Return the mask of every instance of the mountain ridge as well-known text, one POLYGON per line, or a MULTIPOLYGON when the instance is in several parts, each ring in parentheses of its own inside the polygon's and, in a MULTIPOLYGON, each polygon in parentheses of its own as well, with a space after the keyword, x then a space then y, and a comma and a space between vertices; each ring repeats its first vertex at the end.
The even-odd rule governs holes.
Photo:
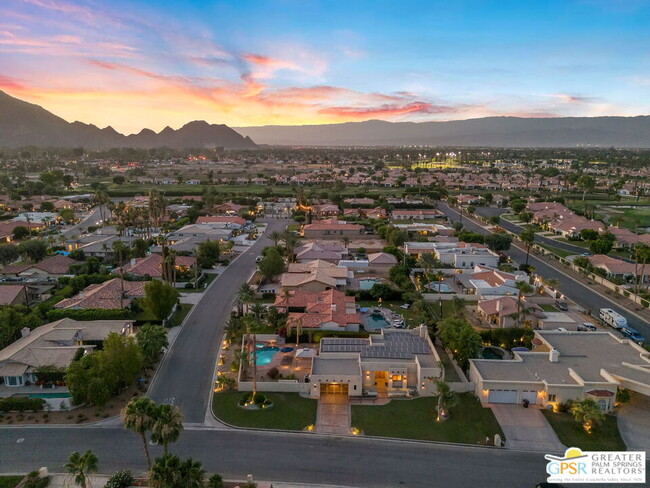
POLYGON ((327 146, 384 146, 409 145, 499 147, 601 147, 650 148, 650 115, 637 116, 561 117, 529 118, 509 116, 496 116, 463 120, 418 122, 392 122, 377 120, 318 125, 234 127, 240 134, 251 137, 259 144, 327 146))
POLYGON ((26 146, 49 147, 74 147, 81 146, 91 149, 106 149, 116 147, 130 147, 148 149, 157 147, 190 148, 223 147, 227 149, 255 149, 257 146, 250 137, 244 137, 225 124, 210 124, 204 121, 190 121, 177 130, 167 127, 157 133, 150 129, 144 128, 137 134, 123 135, 110 126, 100 128, 94 125, 78 121, 69 122, 38 105, 23 101, 0 90, 0 147, 13 148, 26 146))

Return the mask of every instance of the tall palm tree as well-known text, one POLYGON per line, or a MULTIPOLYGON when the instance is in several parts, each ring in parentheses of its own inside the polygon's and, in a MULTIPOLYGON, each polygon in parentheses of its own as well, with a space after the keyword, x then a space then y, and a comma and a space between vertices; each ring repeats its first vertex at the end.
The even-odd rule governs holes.
POLYGON ((136 339, 139 347, 149 365, 153 364, 158 358, 162 349, 168 346, 168 342, 166 330, 164 327, 147 323, 139 329, 136 335, 136 339))
POLYGON ((283 236, 283 240, 285 247, 287 260, 291 264, 294 260, 295 249, 298 243, 298 239, 296 235, 289 232, 285 232, 283 236))
POLYGON ((303 323, 302 318, 295 318, 297 319, 287 320, 285 327, 286 335, 289 336, 293 329, 295 329, 296 335, 296 348, 300 347, 299 346, 299 340, 302 333, 303 327, 303 323))
POLYGON ((156 406, 154 402, 145 397, 133 398, 122 411, 122 419, 126 428, 140 435, 142 442, 148 466, 151 468, 151 461, 147 441, 146 434, 152 427, 155 420, 156 406))
POLYGON ((432 276, 431 271, 436 269, 437 261, 434 254, 430 253, 423 253, 420 257, 418 261, 418 266, 423 269, 425 277, 427 281, 427 286, 432 280, 432 276))
POLYGON ((67 462, 64 466, 69 474, 73 476, 74 482, 75 484, 84 488, 89 488, 91 484, 89 477, 89 473, 97 471, 98 463, 98 458, 92 451, 88 450, 82 455, 75 450, 69 457, 67 462))
POLYGON ((179 457, 171 454, 167 454, 155 459, 154 465, 150 467, 150 474, 149 478, 150 485, 154 488, 180 488, 182 482, 181 461, 179 457))
POLYGON ((533 229, 528 229, 521 232, 519 238, 526 247, 526 256, 525 265, 527 269, 528 265, 530 250, 534 242, 535 238, 535 233, 533 229))
POLYGON ((149 215, 151 219, 151 222, 155 228, 159 228, 161 224, 162 220, 165 216, 167 205, 165 198, 161 195, 159 191, 153 188, 149 193, 149 200, 148 205, 149 215))
POLYGON ((279 243, 279 242, 283 240, 283 234, 277 231, 274 231, 269 234, 269 238, 274 242, 274 246, 277 247, 279 243))
POLYGON ((157 407, 155 413, 155 419, 151 428, 152 433, 151 435, 152 441, 162 445, 164 454, 168 454, 168 444, 177 441, 183 429, 183 415, 178 406, 164 404, 157 407))
POLYGON ((435 381, 437 390, 437 404, 436 408, 437 412, 436 421, 440 421, 445 420, 448 416, 448 407, 453 403, 455 396, 448 383, 441 377, 435 381))
POLYGON ((523 322, 521 313, 522 303, 524 296, 531 294, 534 290, 532 286, 528 283, 524 281, 518 281, 515 285, 519 292, 517 299, 517 315, 518 325, 521 326, 523 322))
POLYGON ((649 260, 650 262, 650 247, 642 243, 637 243, 633 249, 633 253, 635 264, 635 279, 634 283, 635 285, 634 289, 636 294, 638 295, 641 282, 645 273, 645 267, 649 260), (641 265, 640 272, 639 271, 639 265, 641 265))
POLYGON ((226 339, 232 342, 236 337, 240 335, 242 328, 242 324, 240 320, 233 317, 230 317, 228 321, 225 326, 224 331, 226 335, 226 339))
POLYGON ((240 286, 237 293, 237 298, 240 303, 244 306, 244 313, 248 313, 248 306, 253 302, 255 293, 252 288, 248 283, 244 282, 240 286))
POLYGON ((100 218, 103 222, 105 219, 105 207, 110 201, 110 197, 106 192, 102 191, 97 191, 94 196, 93 201, 98 207, 100 214, 100 218))

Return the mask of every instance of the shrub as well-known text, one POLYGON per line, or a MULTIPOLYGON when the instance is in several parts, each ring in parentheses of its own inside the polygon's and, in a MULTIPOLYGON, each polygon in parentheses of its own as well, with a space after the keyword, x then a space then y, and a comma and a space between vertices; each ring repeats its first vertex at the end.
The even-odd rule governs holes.
POLYGON ((276 380, 280 375, 280 373, 277 367, 272 367, 267 373, 267 374, 271 379, 276 380))
POLYGON ((52 322, 65 318, 70 318, 74 320, 84 321, 103 320, 118 320, 130 318, 131 312, 125 309, 58 309, 47 312, 47 319, 52 322))
POLYGON ((50 481, 50 477, 39 478, 39 473, 35 471, 29 473, 23 485, 22 484, 23 488, 44 488, 48 486, 50 481))
POLYGON ((4 412, 15 411, 23 412, 28 410, 37 411, 43 411, 46 402, 43 398, 39 398, 8 397, 10 398, 0 399, 0 411, 4 412))
POLYGON ((208 483, 208 488, 224 488, 224 484, 222 476, 218 474, 214 474, 209 478, 208 483))
POLYGON ((130 487, 136 482, 130 470, 123 470, 115 473, 109 478, 105 485, 105 488, 126 488, 130 487))
POLYGON ((265 395, 259 392, 257 392, 253 397, 253 403, 255 403, 257 405, 262 405, 266 400, 266 399, 265 395))

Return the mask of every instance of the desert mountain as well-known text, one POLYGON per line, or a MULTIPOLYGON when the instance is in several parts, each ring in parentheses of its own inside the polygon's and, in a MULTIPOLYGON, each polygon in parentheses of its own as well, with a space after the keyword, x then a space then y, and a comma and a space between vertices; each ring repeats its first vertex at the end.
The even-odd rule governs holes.
POLYGON ((104 149, 114 147, 152 148, 165 146, 175 148, 223 147, 229 149, 253 149, 257 147, 251 139, 243 136, 225 125, 208 124, 205 120, 191 122, 176 130, 167 127, 158 134, 149 129, 143 129, 140 133, 126 136, 117 132, 111 127, 101 129, 93 125, 79 122, 70 123, 37 105, 25 102, 0 91, 0 147, 14 148, 29 145, 43 147, 76 147, 80 146, 93 149, 104 149))

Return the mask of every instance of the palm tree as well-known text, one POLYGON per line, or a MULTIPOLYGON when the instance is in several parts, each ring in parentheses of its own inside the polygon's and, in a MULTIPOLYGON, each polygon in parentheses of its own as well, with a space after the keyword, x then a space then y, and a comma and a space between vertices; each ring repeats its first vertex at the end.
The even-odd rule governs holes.
POLYGON ((149 215, 151 219, 151 222, 155 228, 159 228, 162 220, 164 218, 167 206, 167 203, 164 197, 156 189, 152 189, 149 194, 149 200, 148 205, 149 215))
POLYGON ((287 320, 285 327, 286 335, 289 336, 292 330, 295 328, 296 336, 296 348, 298 348, 299 344, 300 335, 302 334, 302 330, 303 326, 302 318, 293 319, 287 320))
POLYGON ((452 300, 452 304, 454 312, 454 315, 458 318, 464 318, 466 313, 466 299, 456 296, 454 296, 452 300))
POLYGON ((435 380, 437 391, 437 404, 436 408, 437 412, 436 421, 442 421, 449 417, 448 408, 455 399, 455 394, 450 388, 449 384, 442 378, 440 378, 435 380))
POLYGON ((341 240, 343 243, 346 250, 348 249, 350 242, 351 244, 351 240, 348 236, 344 236, 341 240))
POLYGON ((100 213, 100 218, 103 222, 105 219, 105 207, 110 201, 109 195, 105 192, 101 191, 97 191, 95 194, 93 199, 95 204, 97 205, 100 213))
POLYGON ((535 233, 533 229, 528 229, 521 232, 519 236, 520 240, 525 244, 526 248, 526 257, 525 264, 527 270, 528 264, 530 251, 535 239, 535 233))
POLYGON ((169 345, 166 330, 163 326, 158 326, 147 323, 139 329, 136 335, 137 342, 148 364, 153 364, 158 358, 162 349, 169 345))
POLYGON ((151 461, 147 443, 146 432, 150 430, 155 420, 156 406, 154 402, 145 397, 133 398, 122 411, 122 419, 126 428, 140 435, 143 445, 148 466, 151 468, 151 461))
POLYGON ((243 313, 247 313, 249 304, 253 303, 255 293, 252 288, 248 283, 244 282, 240 286, 237 293, 237 299, 245 308, 243 313))
POLYGON ((518 325, 521 326, 523 322, 521 312, 522 303, 522 299, 527 295, 531 294, 534 290, 532 286, 528 283, 524 281, 518 281, 515 285, 519 292, 517 299, 517 315, 518 325))
POLYGON ((168 444, 177 441, 183 429, 183 415, 178 406, 164 404, 158 406, 155 412, 155 419, 151 428, 152 433, 151 435, 152 441, 162 445, 164 454, 168 454, 168 444))
POLYGON ((250 310, 254 317, 259 321, 266 311, 266 308, 260 303, 255 303, 251 306, 250 310))
POLYGON ((285 246, 286 256, 289 263, 292 263, 294 260, 295 249, 298 243, 298 239, 296 235, 289 232, 285 232, 283 236, 283 241, 285 246))
POLYGON ((88 473, 97 471, 98 463, 98 458, 92 451, 88 450, 82 455, 75 450, 69 457, 67 462, 64 466, 69 474, 72 475, 75 483, 83 488, 89 488, 91 485, 88 473))
POLYGON ((434 254, 430 253, 423 253, 420 257, 417 263, 419 267, 423 269, 426 281, 428 286, 432 280, 431 271, 436 269, 437 261, 434 254))
POLYGON ((574 417, 576 421, 582 424, 584 429, 588 432, 590 432, 595 424, 599 424, 605 419, 605 415, 596 402, 592 399, 587 398, 580 401, 573 402, 570 408, 570 412, 574 417))
POLYGON ((283 234, 277 231, 274 231, 269 234, 269 238, 274 242, 274 246, 277 247, 279 243, 279 242, 283 240, 283 234))
POLYGON ((226 339, 231 342, 241 333, 242 328, 242 324, 240 320, 233 317, 230 317, 227 323, 226 323, 224 331, 226 335, 226 339))
POLYGON ((181 487, 183 482, 181 468, 181 461, 179 457, 171 454, 167 454, 155 459, 155 463, 150 469, 150 477, 149 482, 153 488, 174 488, 181 487))
POLYGON ((645 267, 650 259, 650 247, 642 243, 638 243, 634 246, 633 253, 635 264, 635 294, 639 294, 639 286, 642 282, 645 271, 645 267), (641 269, 639 273, 639 265, 641 265, 641 269))

